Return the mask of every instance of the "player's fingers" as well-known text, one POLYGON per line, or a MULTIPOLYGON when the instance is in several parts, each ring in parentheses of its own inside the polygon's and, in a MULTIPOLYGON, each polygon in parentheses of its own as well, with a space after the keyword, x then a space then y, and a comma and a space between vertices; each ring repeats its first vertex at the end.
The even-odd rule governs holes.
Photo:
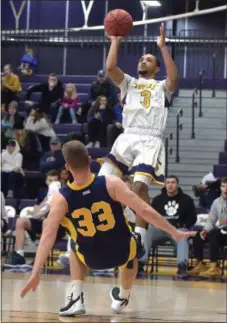
POLYGON ((27 293, 28 293, 31 288, 30 284, 27 284, 22 290, 20 295, 22 299, 27 293))

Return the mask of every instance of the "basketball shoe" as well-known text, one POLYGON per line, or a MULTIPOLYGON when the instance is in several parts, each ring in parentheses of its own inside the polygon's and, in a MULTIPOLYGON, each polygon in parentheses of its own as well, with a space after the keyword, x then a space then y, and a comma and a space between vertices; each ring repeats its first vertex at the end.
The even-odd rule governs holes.
POLYGON ((115 313, 119 313, 128 305, 129 301, 129 296, 127 300, 126 298, 123 299, 119 297, 120 289, 118 287, 114 287, 110 292, 110 296, 112 301, 111 308, 115 313))
POLYGON ((60 309, 59 314, 61 316, 70 316, 81 315, 86 313, 84 304, 84 300, 83 293, 82 293, 77 297, 74 296, 72 292, 67 298, 69 300, 68 304, 64 307, 60 309))

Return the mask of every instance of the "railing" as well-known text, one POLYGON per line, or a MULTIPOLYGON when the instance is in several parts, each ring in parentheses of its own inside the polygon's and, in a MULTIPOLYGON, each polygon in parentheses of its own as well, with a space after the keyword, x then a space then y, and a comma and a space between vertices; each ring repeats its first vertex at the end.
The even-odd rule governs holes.
POLYGON ((203 70, 202 68, 199 74, 199 117, 202 117, 203 116, 202 107, 202 93, 204 81, 203 79, 205 72, 204 68, 203 70))
POLYGON ((181 131, 183 127, 181 123, 180 125, 180 117, 184 116, 183 115, 183 110, 181 109, 179 109, 176 117, 176 160, 175 158, 176 163, 179 163, 180 161, 179 149, 180 135, 180 131, 181 131))
POLYGON ((197 94, 198 90, 196 87, 193 91, 192 98, 192 117, 191 132, 191 139, 194 139, 195 137, 195 108, 197 108, 197 100, 196 102, 195 97, 197 94))
POLYGON ((167 178, 168 174, 168 167, 169 161, 168 156, 171 155, 172 155, 172 148, 169 148, 169 140, 172 140, 173 138, 173 134, 171 133, 170 132, 169 137, 166 137, 165 142, 165 178, 167 178))
POLYGON ((212 64, 213 65, 212 68, 213 69, 212 72, 212 79, 213 83, 212 90, 212 97, 216 97, 216 62, 217 52, 214 52, 212 56, 213 59, 212 64))

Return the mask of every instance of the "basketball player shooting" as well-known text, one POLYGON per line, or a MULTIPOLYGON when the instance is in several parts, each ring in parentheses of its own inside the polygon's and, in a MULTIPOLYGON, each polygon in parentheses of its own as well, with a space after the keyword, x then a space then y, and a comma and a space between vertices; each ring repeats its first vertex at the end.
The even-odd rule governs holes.
MULTIPOLYGON (((124 37, 109 36, 111 44, 106 63, 106 73, 121 90, 121 96, 125 101, 123 112, 123 123, 124 133, 117 138, 110 152, 100 170, 99 175, 111 175, 121 176, 129 171, 134 177, 133 191, 141 198, 149 204, 148 185, 151 183, 157 183, 163 185, 164 181, 165 167, 165 150, 163 142, 163 135, 165 130, 167 117, 167 108, 165 108, 165 98, 170 100, 172 93, 176 90, 178 82, 178 73, 177 68, 165 44, 165 34, 164 23, 160 27, 160 35, 157 40, 157 44, 161 51, 166 70, 167 78, 161 81, 156 81, 155 78, 160 69, 160 63, 154 55, 150 54, 146 54, 141 57, 138 63, 138 79, 132 77, 124 73, 117 65, 118 53, 121 41, 124 37)), ((146 223, 143 218, 137 216, 135 231, 141 234, 142 240, 146 248, 146 223)))
POLYGON ((130 190, 123 181, 115 176, 95 176, 91 173, 90 166, 91 159, 85 146, 80 141, 70 141, 63 146, 63 153, 67 168, 73 176, 73 183, 69 183, 57 192, 52 203, 50 212, 46 221, 37 252, 31 277, 21 293, 22 298, 31 290, 35 291, 38 285, 40 272, 54 244, 58 228, 60 224, 68 228, 72 241, 70 253, 70 269, 72 284, 72 289, 68 304, 60 310, 59 314, 63 316, 79 315, 85 313, 85 309, 83 293, 83 286, 88 266, 92 269, 103 269, 119 267, 120 283, 120 288, 116 287, 111 290, 110 294, 112 301, 112 310, 119 313, 127 306, 132 286, 137 273, 138 257, 143 251, 139 235, 132 234, 123 213, 122 204, 127 205, 147 222, 152 224, 167 232, 177 240, 195 235, 194 232, 180 232, 168 222, 162 216, 130 190))

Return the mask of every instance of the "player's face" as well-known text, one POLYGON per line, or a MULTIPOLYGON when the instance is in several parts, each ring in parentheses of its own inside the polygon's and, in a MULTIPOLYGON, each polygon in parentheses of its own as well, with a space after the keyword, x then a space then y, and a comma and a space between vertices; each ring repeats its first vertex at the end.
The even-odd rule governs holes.
POLYGON ((149 54, 145 54, 147 55, 142 56, 139 61, 138 66, 138 74, 144 75, 145 74, 156 74, 159 70, 158 66, 157 68, 157 63, 156 59, 153 55, 149 54))
POLYGON ((223 199, 227 199, 227 183, 222 183, 221 186, 221 194, 223 198, 223 199))
POLYGON ((177 193, 178 185, 178 184, 175 178, 167 178, 166 181, 166 185, 165 183, 166 189, 168 194, 173 194, 177 193))

